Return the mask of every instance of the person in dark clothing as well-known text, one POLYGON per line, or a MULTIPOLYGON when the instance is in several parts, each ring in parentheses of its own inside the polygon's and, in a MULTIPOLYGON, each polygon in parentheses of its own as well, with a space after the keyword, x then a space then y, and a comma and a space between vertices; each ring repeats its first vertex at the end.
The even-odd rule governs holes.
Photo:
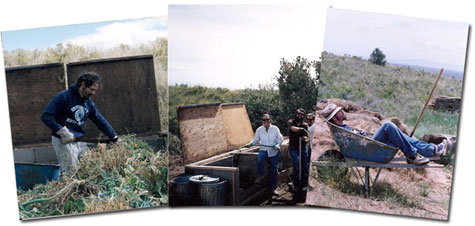
POLYGON ((302 108, 298 108, 296 112, 295 118, 288 121, 289 133, 289 151, 292 159, 293 171, 292 179, 294 183, 298 189, 305 189, 307 185, 308 181, 309 160, 308 155, 307 143, 309 140, 308 124, 304 120, 305 112, 302 108))
POLYGON ((104 118, 96 107, 91 97, 95 95, 101 83, 100 76, 94 72, 85 72, 79 76, 77 83, 69 87, 69 89, 57 93, 41 114, 41 119, 47 127, 51 128, 52 141, 53 147, 56 153, 62 172, 68 174, 72 173, 77 169, 79 161, 79 157, 87 148, 86 143, 76 141, 76 138, 80 138, 84 136, 85 132, 82 127, 89 117, 104 134, 108 136, 111 141, 117 142, 119 139, 110 124, 104 118))

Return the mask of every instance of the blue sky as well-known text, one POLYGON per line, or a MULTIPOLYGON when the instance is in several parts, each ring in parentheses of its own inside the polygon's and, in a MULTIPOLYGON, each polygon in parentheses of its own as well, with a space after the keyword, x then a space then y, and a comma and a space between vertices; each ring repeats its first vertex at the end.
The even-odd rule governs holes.
POLYGON ((2 41, 3 49, 9 51, 20 48, 29 50, 38 49, 45 49, 49 47, 53 47, 60 43, 66 44, 68 42, 79 45, 100 48, 109 48, 119 44, 138 45, 145 42, 154 40, 158 37, 167 37, 167 17, 152 17, 150 18, 134 19, 92 23, 72 25, 50 27, 20 30, 8 31, 2 32, 2 41))
POLYGON ((304 5, 195 5, 191 6, 173 5, 169 7, 169 85, 182 84, 238 89, 270 83, 278 73, 280 66, 280 60, 284 58, 289 61, 293 61, 298 55, 311 60, 318 60, 323 46, 323 33, 325 13, 327 6, 304 5))
POLYGON ((398 63, 463 71, 464 67, 467 44, 469 24, 464 23, 400 16, 384 14, 363 12, 330 8, 327 14, 324 43, 324 50, 340 55, 346 54, 360 56, 367 59, 372 51, 377 47, 381 49, 385 54, 388 62, 398 63))

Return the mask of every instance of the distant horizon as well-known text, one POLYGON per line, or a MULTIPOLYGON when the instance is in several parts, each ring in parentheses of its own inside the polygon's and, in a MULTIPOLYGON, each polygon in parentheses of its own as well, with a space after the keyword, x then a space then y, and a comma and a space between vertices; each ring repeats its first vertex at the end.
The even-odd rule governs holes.
POLYGON ((339 55, 347 54, 357 56, 361 56, 365 59, 368 59, 370 54, 375 48, 379 48, 386 56, 386 61, 398 64, 423 66, 424 67, 440 67, 456 71, 463 72, 465 68, 469 25, 464 23, 411 17, 330 8, 327 13, 325 34, 323 51, 330 52, 339 55))
MULTIPOLYGON (((443 76, 450 77, 454 77, 461 80, 463 79, 465 70, 459 70, 451 68, 445 67, 441 67, 431 66, 421 65, 414 63, 407 63, 411 61, 409 60, 400 60, 399 62, 395 61, 390 61, 386 59, 387 60, 387 64, 401 66, 407 66, 413 68, 411 69, 428 71, 431 73, 439 74, 441 68, 445 69, 442 75, 443 76)), ((327 51, 325 52, 327 52, 334 55, 343 57, 344 56, 351 56, 360 57, 364 60, 368 60, 369 58, 370 57, 367 58, 360 56, 348 54, 338 54, 327 51)))

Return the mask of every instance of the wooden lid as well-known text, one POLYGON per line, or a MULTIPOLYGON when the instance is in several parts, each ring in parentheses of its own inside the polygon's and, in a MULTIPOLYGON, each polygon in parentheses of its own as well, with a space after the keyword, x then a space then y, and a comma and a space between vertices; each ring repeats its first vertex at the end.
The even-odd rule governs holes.
POLYGON ((177 110, 179 123, 180 134, 183 146, 183 151, 185 164, 193 163, 237 148, 251 141, 254 135, 244 103, 220 104, 222 103, 211 103, 207 104, 203 104, 179 106, 177 110))

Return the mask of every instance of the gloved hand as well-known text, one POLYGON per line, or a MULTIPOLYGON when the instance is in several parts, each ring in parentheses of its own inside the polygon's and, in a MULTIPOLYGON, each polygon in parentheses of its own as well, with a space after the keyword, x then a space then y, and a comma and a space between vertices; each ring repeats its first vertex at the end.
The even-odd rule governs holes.
POLYGON ((280 150, 280 144, 275 144, 274 147, 275 149, 280 150))
POLYGON ((73 133, 70 132, 66 126, 62 127, 57 133, 61 138, 61 142, 64 144, 65 144, 76 141, 75 140, 75 137, 73 133))
POLYGON ((249 144, 244 145, 244 147, 248 148, 252 146, 253 146, 252 142, 247 143, 249 144))
POLYGON ((115 137, 111 139, 112 143, 117 143, 118 144, 122 143, 122 139, 121 139, 117 136, 115 136, 115 137))

